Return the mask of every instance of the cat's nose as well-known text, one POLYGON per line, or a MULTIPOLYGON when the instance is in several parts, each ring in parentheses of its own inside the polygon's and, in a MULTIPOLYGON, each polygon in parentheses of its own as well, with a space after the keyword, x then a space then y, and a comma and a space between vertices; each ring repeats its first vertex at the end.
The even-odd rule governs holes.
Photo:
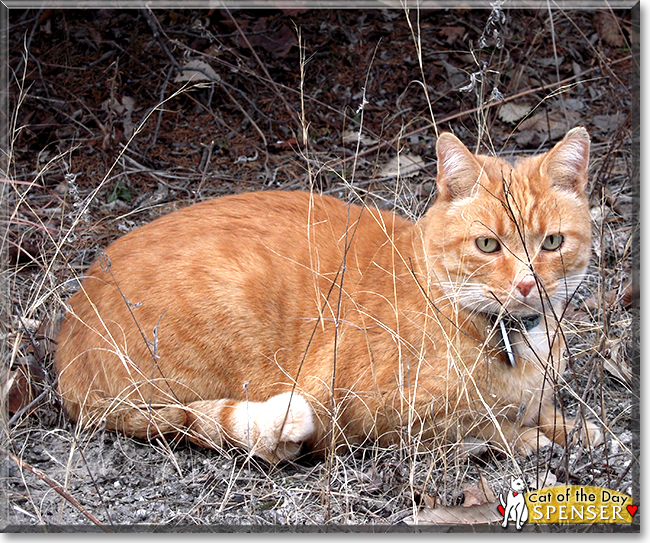
POLYGON ((527 297, 530 292, 536 284, 534 276, 526 276, 516 285, 516 289, 520 292, 522 296, 527 297))

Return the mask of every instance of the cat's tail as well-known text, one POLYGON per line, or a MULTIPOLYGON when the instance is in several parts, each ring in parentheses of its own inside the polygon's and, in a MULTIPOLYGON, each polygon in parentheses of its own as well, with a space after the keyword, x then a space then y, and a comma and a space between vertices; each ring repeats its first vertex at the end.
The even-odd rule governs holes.
POLYGON ((315 430, 313 410, 302 395, 285 392, 272 397, 264 402, 241 401, 226 399, 195 401, 185 405, 136 405, 130 402, 98 401, 93 404, 92 409, 66 406, 67 412, 83 426, 101 426, 141 439, 149 439, 161 435, 183 435, 192 442, 203 447, 219 449, 227 443, 247 449, 251 454, 272 463, 295 458, 300 451, 302 443, 311 437, 315 430))

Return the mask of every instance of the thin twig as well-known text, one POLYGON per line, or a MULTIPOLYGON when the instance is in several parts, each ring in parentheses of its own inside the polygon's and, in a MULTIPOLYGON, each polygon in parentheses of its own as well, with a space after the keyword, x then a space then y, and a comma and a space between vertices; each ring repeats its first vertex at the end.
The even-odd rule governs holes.
MULTIPOLYGON (((362 156, 374 153, 387 146, 394 147, 397 141, 401 139, 406 139, 448 122, 474 114, 478 111, 500 106, 528 95, 544 91, 565 85, 579 78, 583 78, 589 72, 596 71, 600 67, 595 67, 578 74, 557 82, 526 90, 498 101, 496 101, 471 109, 460 111, 442 118, 433 123, 429 123, 408 133, 399 135, 389 140, 383 141, 358 153, 362 156)), ((610 62, 610 66, 632 59, 632 54, 626 57, 610 62)), ((329 164, 329 168, 335 168, 343 163, 346 159, 338 159, 329 164)))
POLYGON ((66 500, 81 512, 88 519, 95 524, 101 527, 103 531, 111 534, 112 530, 108 529, 103 523, 88 511, 70 494, 59 483, 37 468, 32 466, 10 452, 0 448, 0 453, 4 454, 18 464, 22 468, 27 470, 43 481, 66 500))
POLYGON ((25 62, 31 46, 31 42, 38 27, 40 23, 44 8, 40 8, 35 18, 35 22, 25 42, 24 50, 26 51, 26 56, 21 56, 17 67, 14 73, 19 73, 23 67, 23 63, 25 62))
POLYGON ((271 84, 275 93, 280 99, 285 107, 290 116, 294 119, 296 119, 296 113, 287 100, 283 93, 282 94, 275 81, 271 76, 265 64, 261 60, 237 21, 232 15, 230 10, 228 7, 224 6, 226 12, 252 54, 258 64, 271 84))
POLYGON ((140 10, 143 14, 149 25, 154 38, 165 54, 169 59, 173 66, 177 69, 179 73, 182 73, 182 69, 175 57, 173 56, 164 42, 161 38, 161 32, 159 24, 151 12, 151 8, 145 8, 140 10))

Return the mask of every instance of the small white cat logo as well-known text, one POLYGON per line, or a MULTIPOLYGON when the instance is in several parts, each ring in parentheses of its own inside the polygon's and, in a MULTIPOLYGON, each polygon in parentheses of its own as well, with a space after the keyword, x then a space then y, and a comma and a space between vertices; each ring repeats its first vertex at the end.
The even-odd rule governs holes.
POLYGON ((503 528, 507 528, 509 521, 514 521, 517 530, 521 530, 522 526, 528 520, 528 509, 525 501, 524 494, 526 486, 523 479, 511 477, 510 485, 511 489, 504 495, 498 496, 501 503, 498 507, 499 512, 505 516, 502 525, 503 528))

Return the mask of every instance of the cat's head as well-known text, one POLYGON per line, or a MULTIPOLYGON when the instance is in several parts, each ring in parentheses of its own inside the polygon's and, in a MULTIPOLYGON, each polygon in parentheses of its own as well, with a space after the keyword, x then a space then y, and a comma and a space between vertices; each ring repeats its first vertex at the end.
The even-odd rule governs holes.
POLYGON ((501 159, 473 154, 452 134, 442 134, 437 141, 438 171, 438 198, 422 222, 429 266, 448 299, 462 308, 492 314, 505 310, 514 316, 526 316, 538 314, 551 305, 557 309, 571 296, 581 281, 589 261, 591 248, 591 226, 588 202, 585 194, 590 146, 589 136, 585 128, 574 128, 547 153, 518 161, 513 165, 501 159))
POLYGON ((510 484, 510 488, 515 491, 524 491, 526 488, 526 484, 524 480, 520 477, 514 478, 516 477, 511 477, 510 484))

